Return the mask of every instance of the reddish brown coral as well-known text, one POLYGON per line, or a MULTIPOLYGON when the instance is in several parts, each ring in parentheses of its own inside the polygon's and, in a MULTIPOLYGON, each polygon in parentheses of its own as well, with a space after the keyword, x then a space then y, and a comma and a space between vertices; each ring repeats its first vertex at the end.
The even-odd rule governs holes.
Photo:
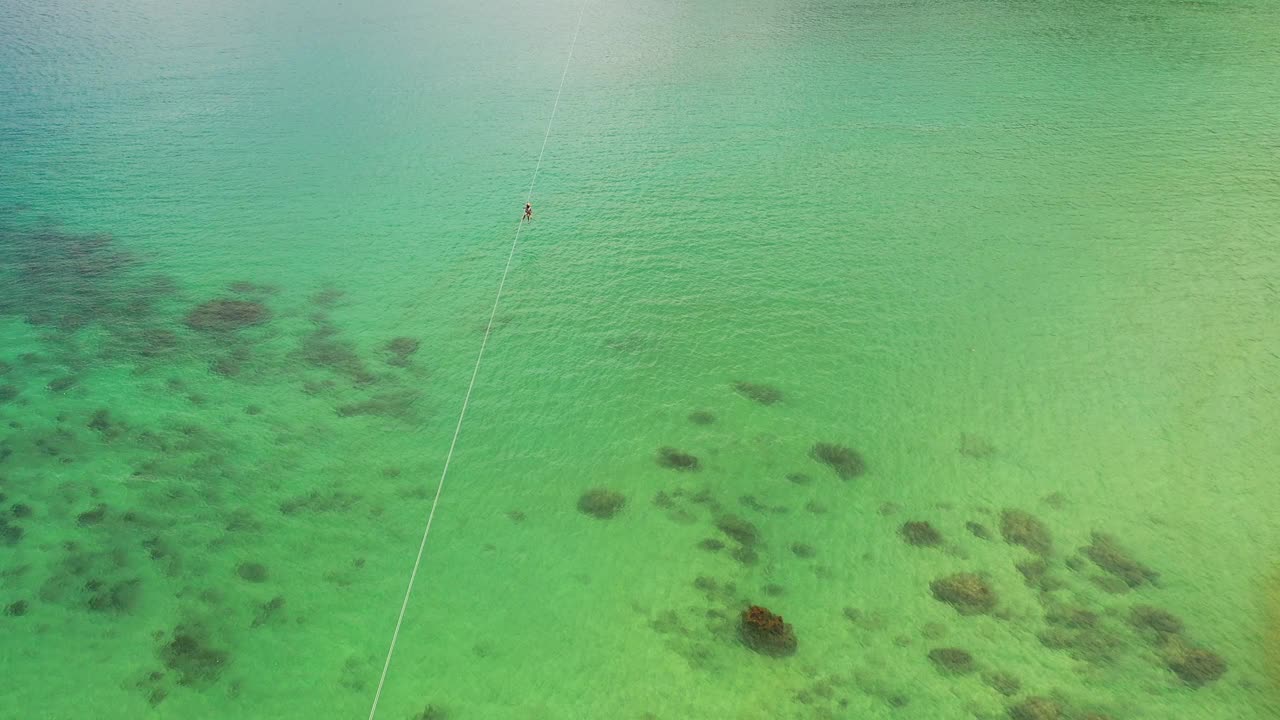
POLYGON ((740 632, 743 642, 754 651, 771 656, 786 656, 794 653, 798 644, 792 626, 784 622, 783 618, 760 606, 753 605, 743 612, 741 617, 740 632))

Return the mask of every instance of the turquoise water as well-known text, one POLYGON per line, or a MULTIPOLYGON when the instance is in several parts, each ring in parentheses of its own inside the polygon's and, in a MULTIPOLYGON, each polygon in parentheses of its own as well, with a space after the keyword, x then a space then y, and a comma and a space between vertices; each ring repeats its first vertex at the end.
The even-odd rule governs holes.
MULTIPOLYGON (((377 714, 378 718, 1267 718, 1280 716, 1277 478, 1280 417, 1280 183, 1280 6, 1243 2, 922 2, 588 4, 533 200, 538 217, 523 233, 377 714), (754 603, 784 615, 798 642, 790 657, 754 653, 740 639, 740 614, 754 603), (962 614, 930 587, 955 573, 975 573, 992 594, 962 614), (813 457, 818 442, 857 450, 866 470, 846 479, 813 457), (626 498, 607 519, 580 513, 580 497, 598 487, 626 498), (929 522, 937 545, 904 542, 905 522, 929 522), (696 471, 662 466, 662 447, 697 456, 696 471)), ((0 690, 2 718, 366 718, 543 134, 581 5, 553 3, 43 3, 9 0, 0 12, 0 509, 0 690)))

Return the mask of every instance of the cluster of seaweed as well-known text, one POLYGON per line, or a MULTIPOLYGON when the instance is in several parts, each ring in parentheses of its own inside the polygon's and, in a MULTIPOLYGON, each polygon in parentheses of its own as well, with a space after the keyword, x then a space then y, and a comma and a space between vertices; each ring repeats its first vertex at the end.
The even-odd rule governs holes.
MULTIPOLYGON (((693 586, 705 596, 707 606, 662 610, 650 618, 650 626, 695 669, 715 669, 717 644, 732 643, 768 657, 785 658, 798 652, 796 628, 769 609, 755 601, 754 596, 764 595, 779 601, 787 596, 787 588, 772 582, 760 585, 752 592, 743 589, 756 584, 751 570, 765 562, 772 568, 784 563, 812 563, 819 551, 814 545, 801 541, 767 544, 760 521, 792 512, 791 506, 747 493, 731 501, 719 497, 708 487, 698 487, 697 479, 705 464, 694 453, 671 446, 658 447, 654 460, 659 469, 676 471, 676 483, 654 491, 650 506, 680 525, 706 524, 709 534, 695 544, 699 550, 734 561, 727 569, 739 577, 725 580, 699 575, 693 586)), ((836 443, 818 442, 811 447, 805 459, 827 469, 839 479, 850 480, 865 474, 867 465, 858 451, 836 443)), ((625 502, 619 492, 597 488, 586 491, 579 500, 578 511, 595 518, 611 518, 625 502)), ((828 698, 836 708, 848 706, 849 698, 835 696, 849 681, 832 676, 797 694, 808 703, 828 698)), ((778 389, 757 383, 734 382, 730 389, 762 406, 779 404, 784 396, 778 389)), ((703 409, 688 413, 687 419, 692 425, 707 426, 718 422, 714 411, 703 409)), ((904 695, 865 683, 867 692, 879 693, 891 706, 906 705, 904 695)), ((810 485, 814 477, 798 470, 785 478, 795 485, 810 485)), ((824 505, 812 500, 803 505, 803 510, 816 515, 828 511, 824 505)), ((821 577, 826 570, 818 563, 810 568, 821 577)))
MULTIPOLYGON (((311 298, 310 328, 283 358, 259 342, 276 330, 278 289, 249 282, 234 283, 214 298, 184 302, 172 281, 142 275, 138 261, 102 236, 81 236, 41 228, 0 231, 0 272, 12 272, 21 291, 0 300, 0 312, 61 333, 59 364, 72 369, 84 365, 66 336, 96 325, 108 330, 114 351, 139 363, 189 354, 225 380, 250 379, 262 365, 299 381, 308 394, 332 396, 337 417, 376 416, 412 419, 419 400, 418 340, 401 336, 386 341, 368 358, 343 334, 333 316, 343 294, 329 287, 311 298)), ((1214 682, 1228 672, 1225 659, 1194 641, 1180 618, 1157 606, 1137 602, 1124 610, 1090 600, 1082 586, 1120 597, 1134 589, 1159 587, 1160 575, 1132 556, 1115 536, 1096 532, 1077 553, 1062 557, 1046 524, 1025 510, 1008 509, 999 514, 997 531, 970 519, 964 527, 979 542, 1005 541, 1028 587, 1042 603, 1044 625, 1034 636, 1040 647, 1101 668, 1139 647, 1175 680, 1195 689, 1214 682)), ((663 445, 653 457, 665 476, 683 484, 655 491, 651 505, 677 523, 706 526, 698 550, 730 559, 731 581, 702 576, 693 581, 708 603, 687 612, 663 611, 650 621, 693 666, 712 664, 712 643, 732 643, 767 656, 786 657, 798 651, 795 629, 755 597, 786 598, 788 589, 772 583, 747 590, 750 569, 762 563, 810 563, 819 549, 802 541, 766 543, 761 524, 792 509, 750 494, 726 500, 695 484, 705 464, 690 451, 663 445)), ((148 585, 179 579, 186 570, 172 514, 117 505, 101 498, 93 487, 64 487, 64 509, 4 496, 8 483, 0 477, 0 546, 25 543, 29 520, 63 513, 78 535, 60 545, 60 557, 33 597, 6 599, 4 614, 16 622, 51 602, 110 617, 136 613, 148 585)), ((225 486, 243 487, 244 475, 227 457, 233 453, 215 429, 186 425, 147 427, 133 424, 123 410, 105 406, 87 416, 59 418, 57 430, 12 434, 0 449, 0 462, 17 447, 60 466, 73 464, 88 444, 128 442, 150 455, 137 465, 133 478, 149 483, 177 477, 146 498, 164 509, 212 505, 226 534, 263 532, 257 513, 232 500, 225 486)), ((246 628, 188 622, 156 637, 157 668, 136 683, 154 705, 178 687, 206 689, 221 681, 246 628)), ((921 660, 956 681, 976 676, 1007 701, 1007 713, 1016 720, 1068 717, 1099 720, 1107 716, 1075 706, 1056 692, 1025 694, 1020 679, 963 648, 933 643, 921 660)), ((930 581, 927 593, 966 620, 979 616, 1000 618, 1001 594, 985 574, 958 570, 930 581)), ((253 595, 272 586, 272 572, 264 562, 245 558, 226 573, 247 591, 236 597, 252 631, 281 621, 287 604, 283 595, 253 595)), ((338 486, 311 489, 275 503, 279 514, 349 512, 363 500, 338 486)), ((807 460, 845 482, 867 474, 867 462, 856 449, 824 440, 811 445, 807 460)), ((851 682, 896 708, 910 702, 904 693, 832 676, 796 694, 804 705, 825 699, 843 708, 838 689, 851 682)), ((635 511, 618 489, 595 487, 578 497, 577 511, 597 521, 635 511)), ((916 518, 896 527, 901 540, 924 553, 948 546, 942 532, 930 522, 916 518)), ((784 402, 780 389, 740 380, 731 390, 765 408, 784 402)), ((961 435, 960 453, 977 461, 994 457, 995 447, 977 436, 961 435)), ((353 584, 364 562, 360 558, 324 577, 339 588, 353 584)), ((82 381, 74 371, 48 379, 44 392, 74 393, 82 381)), ((0 383, 0 405, 23 402, 24 387, 0 383)), ((784 478, 797 487, 821 482, 821 475, 796 470, 784 478)), ((718 419, 705 408, 686 416, 693 425, 710 426, 718 419)), ((863 628, 877 621, 849 607, 844 615, 863 628)), ((165 386, 196 403, 198 395, 175 379, 165 386)), ((418 717, 444 718, 441 707, 429 704, 418 717)), ((224 600, 211 592, 199 599, 217 610, 224 600)), ((940 641, 946 628, 925 628, 925 637, 940 641)), ((826 506, 811 500, 803 509, 816 515, 826 506)), ((258 416, 263 407, 249 404, 244 412, 258 416)), ((520 523, 525 515, 513 510, 509 518, 520 523)), ((13 368, 0 361, 0 377, 13 368)))
POLYGON ((360 400, 339 401, 335 411, 339 417, 376 416, 414 422, 421 397, 420 383, 422 378, 414 361, 421 342, 409 337, 395 337, 382 344, 378 351, 385 369, 380 369, 360 355, 354 343, 344 338, 332 317, 332 310, 345 294, 334 288, 325 288, 311 297, 314 308, 310 315, 312 330, 302 338, 294 355, 303 367, 324 372, 326 376, 319 380, 306 380, 303 387, 308 394, 343 396, 333 378, 341 379, 352 389, 364 395, 360 400), (392 370, 409 374, 402 378, 392 370))
MULTIPOLYGON (((989 524, 973 518, 962 523, 970 542, 1003 542, 1027 587, 1043 607, 1042 627, 1026 636, 1045 652, 1062 653, 1087 667, 1112 668, 1123 656, 1147 659, 1172 682, 1196 689, 1214 683, 1229 670, 1224 658, 1191 638, 1182 619, 1150 603, 1116 604, 1133 589, 1159 589, 1161 575, 1130 553, 1121 541, 1109 533, 1095 532, 1075 552, 1061 553, 1047 524, 1028 511, 1008 507, 989 524)), ((771 584, 746 593, 740 588, 752 582, 746 571, 768 555, 770 565, 794 560, 772 555, 759 526, 709 490, 682 484, 657 490, 650 505, 684 526, 706 521, 716 533, 698 542, 698 549, 712 553, 728 552, 742 570, 738 582, 699 576, 694 584, 710 604, 706 607, 662 610, 649 623, 694 668, 713 669, 717 661, 714 645, 735 640, 750 650, 781 658, 797 651, 795 629, 751 596, 786 597, 786 588, 771 584)), ((948 632, 941 623, 929 623, 921 632, 930 641, 922 659, 943 676, 959 682, 976 677, 1004 702, 1007 715, 1015 720, 1058 718, 1107 720, 1108 712, 1056 688, 1029 689, 1010 669, 992 665, 967 648, 936 642, 948 632)), ((933 599, 951 608, 962 621, 979 616, 1007 622, 1012 618, 1002 607, 1003 592, 987 573, 959 570, 930 580, 926 591, 933 599)), ((836 695, 840 688, 855 686, 897 708, 907 705, 910 696, 866 680, 836 674, 796 694, 799 703, 831 702, 832 712, 848 704, 836 695)), ((895 525, 901 541, 924 552, 945 549, 950 556, 966 557, 961 536, 949 538, 931 521, 910 519, 895 525)), ((859 452, 837 443, 821 442, 812 445, 808 458, 846 482, 866 474, 867 464, 859 452)), ((596 489, 583 495, 578 510, 597 518, 610 518, 625 502, 618 492, 596 489)), ((686 472, 703 469, 700 460, 688 451, 662 446, 655 458, 661 468, 686 472)), ((982 461, 995 456, 994 445, 979 436, 961 435, 960 454, 982 461)), ((766 516, 791 510, 748 494, 737 499, 744 511, 766 516)), ((733 390, 766 406, 779 401, 782 395, 748 383, 735 383, 733 390)), ((817 553, 812 545, 795 541, 788 546, 794 559, 809 560, 817 553)), ((845 616, 861 627, 884 627, 860 611, 846 607, 845 616)), ((711 410, 696 410, 688 415, 689 423, 706 426, 717 421, 711 410)), ((803 487, 814 483, 813 475, 800 471, 787 474, 785 480, 803 487)), ((827 510, 811 501, 804 509, 816 514, 827 510)), ((1058 494, 1045 501, 1059 508, 1065 500, 1058 494)), ((894 644, 909 648, 911 640, 899 636, 894 644)), ((881 514, 893 514, 897 508, 884 506, 881 514)))
MULTIPOLYGON (((1122 596, 1134 588, 1158 584, 1159 574, 1137 559, 1112 535, 1096 531, 1078 553, 1059 559, 1050 529, 1044 522, 1025 510, 1010 508, 999 513, 999 536, 1009 547, 1021 549, 1012 561, 1043 608, 1044 627, 1034 637, 1044 649, 1064 653, 1080 663, 1104 668, 1112 666, 1121 657, 1145 646, 1149 651, 1139 655, 1151 659, 1175 681, 1195 689, 1214 682, 1227 673, 1227 662, 1219 655, 1188 638, 1183 621, 1165 609, 1144 603, 1118 607, 1095 596, 1122 596)), ((960 616, 990 615, 999 619, 1000 596, 985 573, 959 572, 934 579, 928 586, 933 598, 952 607, 960 616)), ((1056 693, 1047 696, 1029 696, 1008 706, 1011 718, 1107 717, 1101 713, 1081 711, 1056 693)), ((929 660, 947 675, 968 674, 964 669, 975 667, 970 654, 961 655, 953 648, 931 652, 929 660)), ((934 547, 941 543, 941 534, 923 521, 911 521, 899 528, 905 542, 920 547, 934 547)), ((965 528, 978 540, 993 541, 993 534, 980 522, 968 521, 965 528)), ((1012 697, 1008 682, 995 689, 1012 697)))
MULTIPOLYGON (((48 222, 17 224, 10 222, 0 227, 0 274, 7 291, 0 299, 0 315, 18 316, 31 326, 49 329, 43 340, 49 353, 38 361, 49 367, 83 368, 97 358, 134 364, 137 372, 147 373, 160 363, 199 363, 219 377, 249 381, 302 375, 301 386, 313 395, 331 391, 339 417, 380 416, 414 421, 423 376, 415 361, 421 342, 411 337, 392 337, 377 348, 378 363, 363 358, 352 342, 344 340, 330 313, 343 297, 342 291, 327 287, 310 297, 312 329, 300 337, 295 350, 283 355, 271 341, 282 330, 274 326, 279 287, 239 280, 211 297, 189 300, 170 277, 147 274, 144 260, 105 234, 74 234, 48 222), (105 332, 107 342, 92 347, 76 339, 87 328, 105 332), (364 396, 354 399, 334 382, 337 378, 364 396), (319 379, 310 374, 317 370, 325 372, 319 379)), ((63 393, 76 387, 82 379, 73 372, 50 380, 48 390, 63 393)), ((0 404, 14 401, 22 391, 14 384, 0 384, 0 404)))
POLYGON ((157 297, 148 291, 140 294, 123 291, 120 280, 136 267, 136 258, 119 248, 110 236, 72 233, 46 221, 31 225, 0 225, 0 273, 6 275, 6 291, 0 299, 0 314, 18 315, 31 325, 74 331, 96 322, 111 326, 132 325, 138 317, 149 314, 157 297))
MULTIPOLYGON (((138 385, 140 393, 155 390, 199 405, 240 403, 249 418, 267 410, 246 391, 266 381, 316 387, 332 395, 334 424, 362 414, 414 419, 425 371, 418 359, 420 342, 410 337, 391 337, 364 357, 343 337, 330 312, 342 294, 329 288, 312 297, 311 331, 290 338, 288 297, 272 286, 242 281, 193 299, 171 279, 147 274, 146 262, 106 235, 79 235, 46 223, 0 226, 0 314, 27 324, 39 350, 0 358, 0 472, 0 546, 0 571, 6 579, 2 620, 30 630, 48 622, 50 606, 87 613, 107 623, 152 611, 159 596, 172 595, 184 606, 195 605, 200 621, 187 620, 156 639, 157 667, 136 682, 137 689, 156 705, 181 687, 204 691, 222 682, 237 648, 249 641, 247 632, 283 623, 286 597, 271 593, 273 574, 266 563, 246 556, 213 585, 231 585, 227 592, 192 589, 210 584, 206 564, 189 560, 190 528, 199 528, 201 551, 260 537, 270 526, 260 509, 273 507, 282 515, 352 511, 363 499, 339 486, 314 486, 283 500, 275 491, 281 483, 252 472, 238 441, 219 420, 203 424, 201 413, 156 416, 134 412, 137 396, 85 411, 82 400, 97 394, 98 368, 131 367, 135 375, 155 378, 138 385), (119 477, 89 479, 77 468, 106 452, 132 467, 119 477), (21 563, 6 548, 40 545, 44 565, 21 563), (206 369, 207 382, 164 376, 206 369)), ((363 560, 324 575, 336 585, 350 585, 363 560)))

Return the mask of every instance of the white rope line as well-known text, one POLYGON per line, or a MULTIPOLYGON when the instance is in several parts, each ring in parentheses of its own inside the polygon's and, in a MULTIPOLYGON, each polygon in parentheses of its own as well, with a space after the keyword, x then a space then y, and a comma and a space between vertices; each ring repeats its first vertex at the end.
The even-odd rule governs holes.
MULTIPOLYGON (((442 493, 444 485, 489 338, 493 327, 500 301, 524 224, 523 216, 517 226, 515 235, 497 291, 490 315, 448 451, 434 498, 431 505, 424 531, 391 639, 380 678, 370 710, 369 720, 374 720, 399 635, 422 560, 428 538, 442 493)), ((569 67, 580 31, 588 0, 583 0, 576 26, 546 129, 525 202, 530 203, 545 152, 569 67)))

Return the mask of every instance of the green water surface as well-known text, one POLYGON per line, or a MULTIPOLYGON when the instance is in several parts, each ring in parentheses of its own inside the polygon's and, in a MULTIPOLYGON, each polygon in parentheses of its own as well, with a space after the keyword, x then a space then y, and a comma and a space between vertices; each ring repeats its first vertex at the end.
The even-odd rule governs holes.
MULTIPOLYGON (((902 718, 1245 720, 1280 717, 1268 592, 1280 549, 1280 4, 1242 0, 899 0, 588 3, 533 197, 537 219, 523 231, 376 716, 420 720, 902 718), (755 603, 783 615, 798 640, 795 655, 774 658, 743 645, 740 614, 755 603), (969 615, 938 599, 938 580, 969 572, 993 595, 969 615), (819 442, 855 451, 866 465, 841 474, 814 457, 819 442), (623 496, 609 518, 582 513, 579 500, 593 487, 623 496), (972 666, 947 669, 935 661, 943 648, 969 652, 972 666), (663 447, 697 457, 696 469, 664 466, 663 447)), ((0 3, 0 599, 0 718, 366 718, 528 186, 581 6, 578 0, 193 2, 9 0, 0 3)))

